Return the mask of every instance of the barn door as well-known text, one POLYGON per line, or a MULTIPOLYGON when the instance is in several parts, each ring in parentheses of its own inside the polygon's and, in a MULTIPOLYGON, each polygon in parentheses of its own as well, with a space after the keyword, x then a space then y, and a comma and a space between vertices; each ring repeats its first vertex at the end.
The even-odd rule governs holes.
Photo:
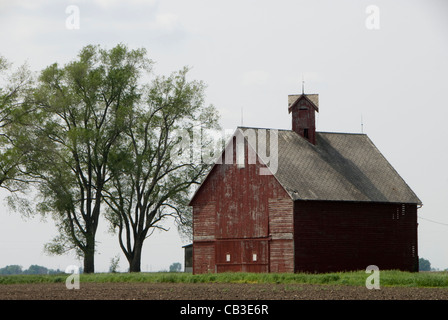
POLYGON ((221 240, 216 243, 216 254, 215 258, 218 272, 268 272, 269 261, 268 260, 268 240, 250 239, 239 239, 237 240, 221 240))
POLYGON ((243 242, 243 268, 242 268, 244 272, 269 272, 269 260, 268 240, 256 240, 247 240, 243 242))

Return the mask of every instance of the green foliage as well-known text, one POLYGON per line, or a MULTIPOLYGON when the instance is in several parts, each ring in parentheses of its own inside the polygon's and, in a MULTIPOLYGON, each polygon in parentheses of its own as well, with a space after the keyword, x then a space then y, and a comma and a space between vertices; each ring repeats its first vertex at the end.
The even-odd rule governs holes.
POLYGON ((116 256, 115 257, 111 259, 109 270, 110 273, 114 273, 118 272, 118 268, 119 262, 120 259, 118 255, 116 256))
POLYGON ((46 268, 42 266, 36 265, 31 265, 28 269, 24 271, 24 274, 48 274, 49 270, 46 268))
POLYGON ((37 275, 56 274, 63 273, 59 270, 47 269, 48 268, 42 266, 36 265, 31 265, 28 269, 24 270, 23 270, 21 266, 17 265, 8 265, 8 266, 1 268, 0 269, 0 275, 37 275))
POLYGON ((169 268, 169 272, 180 272, 182 268, 182 267, 181 263, 177 262, 173 263, 172 263, 169 268))
POLYGON ((22 122, 20 133, 21 142, 20 150, 26 151, 27 156, 24 170, 29 181, 33 182, 38 192, 37 210, 44 215, 51 214, 55 221, 59 230, 59 235, 45 247, 51 254, 61 254, 74 249, 78 255, 84 257, 85 272, 93 272, 93 257, 95 250, 95 236, 100 218, 103 188, 108 177, 107 163, 112 146, 116 143, 119 136, 129 125, 128 116, 136 106, 141 94, 137 85, 142 72, 149 70, 152 63, 147 57, 144 49, 130 50, 125 46, 120 44, 110 50, 90 45, 83 48, 76 59, 63 66, 54 63, 42 71, 29 99, 33 107, 22 122))
POLYGON ((22 274, 22 267, 18 265, 9 265, 5 267, 0 269, 0 275, 11 275, 22 274))
MULTIPOLYGON (((191 229, 183 227, 191 224, 191 210, 188 206, 192 186, 201 182, 209 165, 193 158, 190 152, 192 146, 191 139, 194 130, 218 128, 218 119, 216 110, 212 106, 204 107, 204 93, 205 85, 199 81, 187 81, 188 68, 185 68, 168 76, 158 76, 151 82, 142 98, 144 102, 128 117, 129 125, 112 148, 108 164, 111 178, 105 187, 105 199, 109 208, 106 215, 111 224, 111 229, 118 232, 120 246, 129 262, 131 272, 140 270, 140 257, 144 241, 156 229, 164 230, 164 223, 168 217, 174 218, 181 230, 188 233, 191 229)), ((208 141, 207 137, 202 137, 200 148, 208 141)))
MULTIPOLYGON (((22 198, 14 197, 10 202, 17 211, 37 212, 54 218, 59 234, 44 247, 48 253, 59 255, 71 250, 84 259, 84 269, 86 273, 94 272, 95 237, 101 215, 105 214, 110 223, 110 230, 118 232, 120 246, 130 264, 130 271, 140 271, 140 257, 143 243, 155 229, 163 229, 166 218, 174 218, 182 234, 191 235, 191 209, 187 205, 194 185, 201 182, 210 165, 191 155, 193 151, 201 152, 211 142, 205 131, 218 128, 218 114, 214 106, 204 106, 205 86, 204 82, 187 79, 188 67, 166 76, 154 76, 149 83, 143 82, 143 75, 150 75, 153 62, 147 58, 145 49, 131 50, 121 43, 109 50, 93 45, 84 46, 75 59, 64 65, 54 63, 42 70, 34 83, 27 80, 28 73, 23 70, 7 83, 16 85, 0 91, 0 138, 6 147, 0 148, 0 185, 7 181, 18 180, 32 184, 37 194, 35 207, 22 198), (189 139, 199 134, 200 139, 196 146, 189 139)), ((1 57, 0 71, 7 69, 8 63, 1 57)))
POLYGON ((4 57, 0 56, 0 187, 13 191, 24 189, 26 185, 22 179, 21 172, 27 151, 17 147, 20 142, 20 135, 18 134, 23 117, 30 111, 30 105, 27 97, 32 83, 32 78, 31 73, 26 64, 11 72, 11 66, 4 57))
POLYGON ((429 261, 430 260, 427 260, 423 258, 419 258, 419 270, 422 271, 431 271, 431 265, 429 261))

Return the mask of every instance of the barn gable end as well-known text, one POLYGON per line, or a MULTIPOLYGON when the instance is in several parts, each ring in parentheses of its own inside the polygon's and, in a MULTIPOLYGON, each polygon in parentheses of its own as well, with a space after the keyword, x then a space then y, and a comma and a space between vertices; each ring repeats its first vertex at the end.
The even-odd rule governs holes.
POLYGON ((245 140, 244 164, 237 162, 236 148, 227 148, 222 155, 222 163, 215 164, 191 202, 193 209, 193 273, 236 271, 259 272, 270 272, 272 263, 274 269, 281 272, 293 272, 293 203, 290 197, 273 175, 260 175, 260 169, 267 168, 257 156, 256 163, 249 163, 248 155, 252 146, 245 140), (233 152, 233 163, 226 163, 225 158, 229 158, 226 152, 233 152), (285 228, 282 223, 286 221, 290 226, 285 228))

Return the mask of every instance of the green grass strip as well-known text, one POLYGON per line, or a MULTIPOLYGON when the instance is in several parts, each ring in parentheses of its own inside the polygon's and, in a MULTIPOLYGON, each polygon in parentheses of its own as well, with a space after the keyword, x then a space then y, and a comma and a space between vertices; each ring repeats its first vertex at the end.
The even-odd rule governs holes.
MULTIPOLYGON (((80 274, 80 282, 95 282, 99 283, 122 282, 163 283, 246 283, 250 284, 259 283, 286 284, 319 284, 364 286, 369 275, 363 271, 358 271, 354 272, 348 272, 317 274, 297 273, 229 273, 191 275, 191 273, 171 273, 167 272, 147 273, 106 273, 84 274, 80 274)), ((380 271, 380 287, 433 287, 448 288, 448 272, 424 272, 414 273, 391 270, 380 271)), ((56 275, 18 275, 0 276, 0 284, 10 284, 51 283, 64 283, 69 275, 67 274, 58 274, 56 275)))

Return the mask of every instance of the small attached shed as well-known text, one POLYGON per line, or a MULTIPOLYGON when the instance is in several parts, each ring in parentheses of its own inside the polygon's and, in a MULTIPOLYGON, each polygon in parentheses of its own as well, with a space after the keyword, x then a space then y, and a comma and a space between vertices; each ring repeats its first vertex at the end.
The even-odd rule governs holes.
POLYGON ((184 247, 184 272, 193 272, 193 244, 189 244, 182 247, 183 249, 184 247))
POLYGON ((397 269, 418 272, 417 220, 417 208, 422 205, 420 200, 365 134, 315 132, 314 113, 318 111, 318 95, 302 95, 289 96, 289 111, 293 116, 293 130, 285 130, 239 127, 189 204, 193 207, 193 273, 237 271, 256 272, 327 272, 365 269, 368 265, 376 265, 381 269, 397 269))

